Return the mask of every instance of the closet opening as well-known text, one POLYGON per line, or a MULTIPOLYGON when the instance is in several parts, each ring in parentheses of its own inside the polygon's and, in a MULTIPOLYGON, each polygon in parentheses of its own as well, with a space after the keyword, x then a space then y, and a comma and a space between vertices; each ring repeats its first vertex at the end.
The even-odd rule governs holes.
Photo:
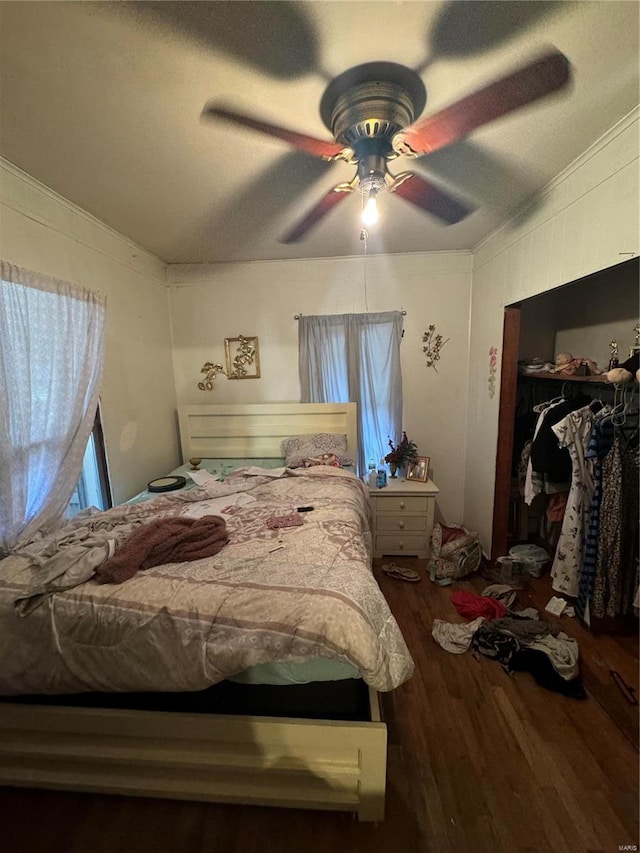
POLYGON ((577 617, 589 628, 616 633, 637 632, 638 596, 638 383, 634 367, 631 381, 614 385, 604 376, 616 354, 620 366, 640 353, 638 286, 640 271, 637 258, 505 308, 492 548, 492 562, 516 545, 529 544, 544 548, 550 557, 545 570, 551 594, 563 597, 575 608, 577 617))

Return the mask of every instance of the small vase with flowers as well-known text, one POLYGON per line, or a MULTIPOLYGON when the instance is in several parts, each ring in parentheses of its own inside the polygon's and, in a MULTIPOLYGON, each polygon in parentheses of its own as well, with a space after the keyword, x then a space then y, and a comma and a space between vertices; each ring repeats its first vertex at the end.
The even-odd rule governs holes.
POLYGON ((388 439, 388 444, 391 449, 384 458, 386 463, 390 465, 390 478, 397 478, 397 473, 398 469, 406 468, 408 462, 417 457, 417 446, 413 441, 409 440, 405 431, 403 431, 401 441, 395 446, 390 436, 388 439))

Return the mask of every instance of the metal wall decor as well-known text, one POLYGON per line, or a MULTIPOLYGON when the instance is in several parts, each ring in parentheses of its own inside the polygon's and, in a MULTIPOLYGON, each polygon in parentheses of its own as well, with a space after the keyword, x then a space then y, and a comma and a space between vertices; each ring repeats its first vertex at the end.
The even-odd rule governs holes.
POLYGON ((258 337, 240 336, 236 338, 225 338, 226 373, 229 379, 241 379, 260 378, 260 372, 258 342, 258 337))
POLYGON ((199 389, 205 391, 213 391, 215 377, 220 374, 226 375, 228 379, 241 379, 260 378, 260 372, 258 342, 258 337, 240 335, 235 338, 225 338, 225 351, 226 369, 222 364, 209 361, 205 362, 200 372, 205 374, 205 379, 197 383, 199 389))
POLYGON ((200 372, 206 374, 204 381, 198 382, 198 388, 202 390, 213 391, 213 382, 216 376, 220 373, 226 373, 221 363, 206 362, 202 367, 200 372))
POLYGON ((423 335, 422 339, 423 345, 423 352, 425 353, 428 367, 432 367, 437 372, 436 362, 440 360, 440 354, 442 349, 449 339, 443 339, 443 335, 435 333, 435 325, 431 324, 423 335))

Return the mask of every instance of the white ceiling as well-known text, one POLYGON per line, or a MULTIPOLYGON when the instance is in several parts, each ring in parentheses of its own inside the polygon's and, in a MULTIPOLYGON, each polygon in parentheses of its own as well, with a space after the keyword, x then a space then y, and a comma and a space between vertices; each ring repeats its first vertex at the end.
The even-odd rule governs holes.
POLYGON ((413 168, 474 204, 475 211, 461 223, 447 227, 399 198, 380 198, 381 221, 370 232, 370 253, 471 249, 638 103, 638 3, 615 0, 536 2, 385 2, 218 2, 209 3, 0 2, 0 155, 163 260, 179 263, 361 255, 358 194, 347 199, 299 243, 287 247, 277 239, 334 185, 351 178, 355 168, 342 162, 329 164, 291 149, 283 142, 227 124, 200 121, 204 105, 213 98, 246 113, 323 138, 331 138, 319 115, 319 101, 330 80, 353 65, 378 60, 397 62, 419 71, 429 94, 424 116, 454 101, 555 46, 570 59, 575 80, 569 88, 476 131, 469 139, 412 162, 402 157, 402 169, 413 168))

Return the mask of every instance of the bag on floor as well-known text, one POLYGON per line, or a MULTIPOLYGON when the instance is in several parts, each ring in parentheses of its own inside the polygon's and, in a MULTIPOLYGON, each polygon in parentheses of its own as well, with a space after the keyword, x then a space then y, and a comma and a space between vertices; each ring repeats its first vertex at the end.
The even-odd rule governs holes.
POLYGON ((476 571, 480 566, 482 555, 481 548, 477 533, 469 531, 461 526, 445 526, 436 521, 434 525, 431 542, 431 554, 429 566, 430 579, 438 585, 445 586, 476 571))

